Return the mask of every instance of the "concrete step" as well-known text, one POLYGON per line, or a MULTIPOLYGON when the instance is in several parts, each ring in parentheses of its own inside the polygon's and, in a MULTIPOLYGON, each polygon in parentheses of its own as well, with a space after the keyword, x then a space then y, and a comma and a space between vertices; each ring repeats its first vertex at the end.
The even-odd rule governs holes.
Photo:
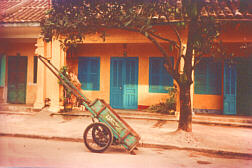
MULTIPOLYGON (((238 125, 250 125, 252 128, 252 117, 250 116, 237 116, 217 115, 213 115, 211 114, 207 115, 203 115, 195 114, 192 119, 194 123, 202 123, 217 124, 219 123, 223 125, 227 125, 231 124, 238 125)), ((115 110, 118 114, 124 118, 132 118, 160 120, 178 121, 178 118, 174 115, 163 114, 151 112, 139 111, 125 110, 121 110, 115 109, 115 110)), ((87 111, 83 111, 74 109, 74 110, 70 112, 66 112, 58 113, 60 115, 71 115, 76 116, 80 115, 85 115, 87 116, 91 114, 91 113, 87 111)))
POLYGON ((0 111, 3 112, 38 112, 38 110, 35 110, 32 105, 18 104, 12 104, 4 103, 0 103, 0 111))
MULTIPOLYGON (((252 124, 252 116, 239 116, 231 115, 233 116, 227 115, 215 115, 211 114, 207 115, 203 115, 195 114, 192 118, 193 121, 212 122, 233 123, 237 123, 252 124)), ((164 114, 152 112, 138 111, 119 110, 115 110, 121 115, 126 116, 143 116, 163 119, 168 118, 172 120, 176 119, 176 116, 174 115, 164 114)))
POLYGON ((193 115, 193 120, 209 121, 222 122, 226 122, 241 123, 245 123, 252 124, 252 117, 250 116, 235 116, 219 115, 195 115, 194 117, 193 115))

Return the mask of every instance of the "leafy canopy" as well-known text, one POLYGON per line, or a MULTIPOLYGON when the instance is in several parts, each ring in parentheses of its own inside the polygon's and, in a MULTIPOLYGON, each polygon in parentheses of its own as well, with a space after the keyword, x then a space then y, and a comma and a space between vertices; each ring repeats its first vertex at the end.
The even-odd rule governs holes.
POLYGON ((176 2, 176 0, 55 0, 53 4, 53 8, 48 11, 47 16, 41 23, 42 29, 42 33, 47 41, 50 41, 53 36, 57 37, 62 36, 65 38, 64 44, 67 46, 71 44, 76 44, 82 41, 85 36, 99 31, 104 39, 104 28, 119 28, 138 32, 146 34, 147 33, 156 33, 153 27, 154 25, 169 24, 183 26, 187 24, 192 19, 196 19, 201 26, 195 25, 196 30, 203 33, 198 39, 199 43, 195 44, 195 48, 201 47, 198 45, 207 45, 204 44, 205 38, 211 37, 215 37, 217 33, 215 28, 211 29, 211 18, 202 18, 199 14, 201 9, 204 4, 203 1, 197 0, 183 0, 183 5, 176 2))
POLYGON ((161 52, 167 59, 167 66, 170 68, 166 68, 176 81, 182 79, 178 70, 181 57, 184 58, 187 56, 182 55, 183 48, 180 36, 180 29, 187 28, 191 24, 193 27, 192 31, 188 30, 191 34, 190 45, 191 51, 194 51, 195 56, 200 56, 211 53, 209 52, 215 48, 214 40, 219 35, 218 30, 218 25, 215 19, 211 17, 205 17, 200 14, 201 10, 206 4, 201 0, 184 0, 180 1, 174 0, 54 0, 53 7, 47 13, 47 17, 41 22, 42 32, 46 41, 50 41, 53 36, 60 39, 65 49, 70 49, 83 42, 86 35, 90 34, 99 33, 101 37, 105 40, 106 34, 106 29, 110 28, 114 28, 137 32, 143 35, 151 41, 161 52), (177 36, 177 40, 162 37, 155 29, 155 25, 169 25, 177 36), (178 60, 176 64, 173 65, 171 60, 168 59, 169 56, 166 51, 157 41, 158 38, 169 43, 171 50, 175 48, 178 52, 177 56, 178 60))
POLYGON ((54 0, 53 7, 48 11, 47 16, 41 23, 42 31, 45 40, 49 41, 54 37, 58 38, 62 43, 67 50, 72 48, 83 42, 86 35, 97 33, 105 40, 106 34, 106 30, 111 28, 120 29, 136 32, 141 34, 151 41, 159 50, 166 59, 165 68, 177 83, 180 89, 182 95, 180 98, 181 113, 180 117, 179 128, 187 131, 191 131, 191 121, 190 86, 192 83, 192 71, 198 62, 196 61, 192 66, 192 56, 200 57, 207 54, 212 54, 210 51, 218 50, 219 48, 214 41, 219 36, 219 23, 213 17, 201 15, 202 8, 207 5, 204 0, 54 0), (173 31, 177 38, 175 40, 162 36, 155 28, 157 25, 162 26, 169 26, 169 31, 173 31), (158 42, 158 39, 168 43, 171 49, 177 49, 172 53, 177 62, 173 64, 170 56, 167 52, 166 48, 158 42), (187 46, 185 53, 180 33, 180 30, 185 28, 188 32, 187 37, 187 46), (183 73, 180 72, 180 61, 184 59, 183 73))

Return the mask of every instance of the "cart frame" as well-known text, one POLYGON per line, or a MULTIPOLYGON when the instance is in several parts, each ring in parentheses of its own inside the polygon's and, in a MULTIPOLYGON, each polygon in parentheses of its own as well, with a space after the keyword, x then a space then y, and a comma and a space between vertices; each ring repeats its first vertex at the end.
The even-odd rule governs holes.
POLYGON ((137 145, 139 145, 140 137, 115 111, 113 108, 102 99, 97 99, 92 102, 86 97, 69 81, 67 77, 66 77, 51 63, 49 59, 46 58, 39 55, 38 57, 43 64, 58 78, 68 91, 70 91, 91 114, 92 119, 93 123, 88 126, 84 131, 83 135, 84 143, 89 150, 93 152, 104 152, 112 143, 121 145, 128 151, 132 154, 135 154, 134 149, 137 149, 137 145), (97 145, 101 147, 101 149, 95 149, 88 144, 90 140, 87 139, 87 132, 92 128, 92 139, 97 145), (106 139, 106 141, 103 140, 106 139), (97 131, 97 136, 96 134, 97 131))

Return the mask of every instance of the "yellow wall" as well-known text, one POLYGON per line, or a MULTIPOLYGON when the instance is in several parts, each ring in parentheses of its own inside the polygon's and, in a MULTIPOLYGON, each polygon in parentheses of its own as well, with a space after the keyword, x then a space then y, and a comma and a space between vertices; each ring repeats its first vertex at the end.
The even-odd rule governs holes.
MULTIPOLYGON (((20 55, 21 56, 27 56, 28 61, 27 64, 27 78, 26 97, 26 104, 33 104, 35 100, 36 94, 36 84, 33 83, 33 68, 34 70, 33 58, 35 50, 35 43, 31 42, 22 43, 20 42, 17 43, 13 41, 9 41, 5 40, 4 42, 2 41, 0 41, 0 52, 1 52, 5 53, 7 57, 7 61, 6 65, 8 65, 8 57, 12 56, 16 56, 18 52, 20 55)), ((7 101, 7 96, 5 93, 4 97, 7 101)), ((6 70, 6 78, 8 77, 8 73, 6 70)), ((7 87, 7 83, 4 85, 6 85, 5 88, 7 87)))
MULTIPOLYGON (((108 102, 110 101, 110 61, 111 57, 123 57, 123 44, 86 44, 81 47, 78 50, 71 58, 69 56, 67 59, 67 64, 70 65, 76 74, 78 73, 78 57, 100 57, 100 91, 83 91, 84 95, 86 95, 89 99, 93 100, 96 98, 101 98, 108 102)), ((138 75, 138 105, 142 105, 147 106, 159 103, 160 101, 164 101, 169 95, 166 93, 149 93, 149 57, 162 57, 158 50, 153 45, 149 44, 127 44, 127 53, 128 57, 138 57, 139 61, 138 75)))
MULTIPOLYGON (((88 43, 92 44, 97 43, 103 44, 105 43, 109 44, 120 43, 136 43, 140 44, 147 43, 152 43, 150 40, 143 35, 139 33, 131 31, 129 31, 118 29, 107 29, 105 38, 101 38, 101 34, 91 34, 86 36, 84 40, 84 43, 88 43)), ((155 26, 155 30, 158 32, 156 34, 168 39, 177 41, 177 37, 173 29, 167 26, 155 26)), ((186 43, 186 41, 187 29, 181 29, 183 30, 179 30, 182 43, 186 43)), ((163 42, 167 43, 167 42, 157 39, 158 42, 163 42)))
MULTIPOLYGON (((82 91, 89 99, 93 100, 96 98, 101 98, 108 102, 110 98, 110 61, 111 57, 123 57, 123 44, 126 43, 127 45, 127 53, 129 57, 139 57, 139 65, 138 92, 138 105, 150 105, 159 103, 160 101, 164 101, 169 95, 165 93, 149 93, 149 57, 162 57, 161 53, 152 45, 150 41, 143 36, 137 33, 124 31, 125 30, 111 29, 106 32, 106 37, 104 42, 102 38, 100 39, 98 34, 89 36, 85 38, 85 44, 80 47, 76 53, 72 56, 67 58, 67 64, 69 64, 77 75, 78 71, 78 57, 100 57, 100 91, 82 91)), ((240 28, 235 25, 225 25, 223 33, 220 38, 225 42, 235 43, 248 42, 252 41, 251 31, 247 28, 247 24, 240 27, 240 28), (231 33, 234 36, 230 36, 231 33)), ((202 109, 217 109, 221 110, 223 107, 223 95, 200 95, 194 94, 193 97, 193 108, 202 109)), ((173 31, 168 27, 158 27, 158 33, 160 33, 166 37, 177 40, 176 36, 175 36, 173 31)), ((186 39, 187 29, 181 31, 182 44, 186 44, 186 39)), ((252 27, 250 23, 248 27, 252 27)), ((47 88, 51 87, 48 84, 47 88)), ((193 95, 193 91, 191 92, 193 95)))
MULTIPOLYGON (((110 61, 111 57, 121 57, 123 54, 123 44, 86 44, 81 47, 78 50, 72 57, 68 57, 67 61, 69 65, 73 68, 75 73, 78 74, 78 56, 85 57, 100 57, 100 91, 82 91, 86 96, 92 100, 96 98, 100 98, 105 99, 108 103, 110 99, 110 61)), ((149 57, 162 57, 161 53, 151 44, 127 44, 127 55, 130 57, 138 57, 139 61, 139 65, 138 74, 139 74, 138 81, 138 105, 150 106, 166 100, 170 95, 166 93, 149 93, 149 57)), ((194 94, 193 99, 193 108, 200 109, 212 109, 221 110, 223 107, 223 95, 204 95, 194 94)))
MULTIPOLYGON (((129 32, 116 29, 118 30, 108 30, 105 42, 97 34, 86 38, 85 43, 72 57, 67 59, 67 64, 71 64, 76 74, 78 70, 78 56, 89 57, 100 57, 100 91, 83 91, 86 96, 91 99, 100 98, 104 99, 109 103, 110 91, 110 57, 123 57, 123 43, 127 43, 127 53, 129 57, 139 57, 138 100, 138 105, 150 105, 159 103, 160 101, 164 101, 169 95, 166 93, 149 93, 149 57, 163 57, 157 48, 150 43, 150 41, 143 36, 137 33, 129 32)), ((39 34, 39 28, 17 28, 0 28, 0 38, 9 38, 9 40, 3 39, 0 40, 0 52, 4 53, 8 56, 15 56, 18 52, 22 56, 27 56, 28 58, 27 87, 26 94, 26 104, 33 104, 36 98, 37 89, 35 84, 33 82, 33 57, 35 54, 35 40, 39 34), (31 39, 27 39, 28 36, 31 39)), ((235 25, 227 26, 224 29, 225 34, 220 37, 224 42, 252 42, 252 31, 248 30, 251 24, 248 25, 241 25, 241 27, 236 27, 235 25), (231 33, 234 36, 230 36, 231 33)), ((200 95, 194 94, 193 103, 193 108, 204 109, 223 109, 223 96, 209 95, 200 95)), ((45 70, 46 71, 42 81, 43 85, 43 98, 48 97, 53 98, 53 105, 58 99, 55 97, 60 97, 57 84, 57 79, 51 75, 49 71, 45 70)), ((45 52, 44 56, 49 57, 53 57, 52 60, 57 66, 61 66, 65 64, 64 55, 63 51, 59 48, 59 44, 57 42, 50 45, 45 44, 45 52)), ((173 39, 177 39, 173 31, 168 27, 157 27, 159 33, 173 39)), ((183 43, 186 43, 186 35, 187 31, 183 30, 181 37, 183 43)), ((167 44, 167 49, 169 48, 167 44)))
POLYGON ((194 94, 193 104, 195 109, 205 109, 222 110, 223 108, 223 96, 221 95, 206 95, 194 94))

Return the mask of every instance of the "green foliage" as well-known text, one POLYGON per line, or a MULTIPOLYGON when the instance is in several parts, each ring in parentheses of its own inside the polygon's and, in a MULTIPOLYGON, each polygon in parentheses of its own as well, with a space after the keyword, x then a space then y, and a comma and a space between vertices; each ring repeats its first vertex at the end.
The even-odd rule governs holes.
MULTIPOLYGON (((200 13, 201 9, 206 5, 205 1, 197 0, 182 0, 182 4, 177 4, 177 1, 169 0, 84 0, 56 0, 52 9, 47 12, 47 17, 41 22, 42 32, 46 41, 50 41, 54 37, 60 39, 64 49, 71 50, 81 44, 87 35, 98 33, 104 41, 106 38, 106 30, 112 28, 122 29, 137 32, 143 35, 147 38, 152 41, 155 46, 160 50, 164 57, 168 57, 168 54, 157 40, 158 39, 169 42, 171 51, 182 51, 180 35, 180 29, 188 28, 187 49, 186 55, 184 56, 186 73, 181 75, 178 70, 179 66, 168 61, 167 62, 168 71, 174 78, 177 82, 187 80, 191 84, 191 74, 187 71, 192 71, 193 67, 190 67, 191 58, 194 51, 194 56, 199 57, 206 55, 214 55, 220 50, 220 46, 216 45, 215 39, 219 36, 219 24, 213 17, 207 16, 202 16, 200 13), (155 29, 155 25, 169 25, 177 36, 177 40, 162 37, 155 29)), ((179 54, 173 57, 182 57, 181 52, 178 52, 179 54)))
MULTIPOLYGON (((58 84, 63 85, 64 91, 64 104, 67 103, 71 102, 70 101, 71 96, 71 92, 66 88, 65 87, 61 81, 58 82, 60 83, 58 84)), ((70 79, 69 72, 69 68, 66 66, 62 66, 64 67, 61 67, 60 71, 62 74, 63 75, 59 75, 62 77, 64 81, 64 82, 68 83, 66 82, 68 81, 64 80, 65 76, 69 81, 70 79), (64 77, 61 76, 64 75, 64 77)))
POLYGON ((217 43, 214 40, 219 36, 220 26, 217 21, 213 18, 207 17, 203 17, 202 19, 201 17, 201 22, 196 22, 194 28, 196 32, 193 41, 193 48, 195 52, 196 55, 204 55, 209 54, 214 45, 214 43, 217 43))
POLYGON ((140 32, 152 31, 152 25, 161 23, 166 22, 177 17, 183 20, 183 15, 180 7, 175 8, 174 5, 177 5, 172 1, 167 1, 137 0, 59 0, 53 4, 53 8, 47 12, 47 17, 41 22, 42 32, 44 36, 46 41, 50 41, 54 35, 57 39, 61 36, 65 38, 63 42, 66 47, 70 45, 75 44, 81 43, 83 39, 87 34, 100 33, 104 32, 104 28, 112 28, 133 29, 140 32))
MULTIPOLYGON (((75 47, 82 43, 86 36, 92 34, 100 34, 101 39, 105 40, 106 30, 111 28, 120 29, 136 32, 142 34, 148 39, 157 47, 164 57, 169 58, 171 56, 166 51, 164 47, 158 40, 170 43, 170 50, 179 52, 173 52, 177 62, 173 64, 168 58, 166 60, 165 68, 178 84, 178 87, 184 87, 189 90, 192 80, 192 71, 194 67, 192 63, 193 52, 196 57, 200 57, 204 55, 211 54, 211 50, 217 51, 221 48, 213 41, 219 36, 219 23, 213 18, 209 16, 203 16, 199 13, 206 4, 204 0, 182 0, 182 4, 177 4, 176 0, 56 0, 52 9, 47 12, 47 17, 41 22, 42 34, 45 40, 49 42, 53 38, 60 39, 63 47, 67 50, 75 47), (168 24, 176 36, 178 39, 170 39, 160 34, 155 29, 156 25, 163 26, 168 24), (186 54, 182 55, 183 48, 180 35, 180 30, 187 28, 188 32, 186 54), (184 67, 182 75, 180 72, 180 60, 184 58, 184 67)), ((174 101, 176 100, 171 98, 166 101, 167 102, 156 106, 156 111, 163 112, 174 110, 174 101)), ((181 113, 181 115, 188 115, 188 113, 181 113)), ((192 109, 190 107, 180 110, 192 109)), ((186 100, 191 99, 188 96, 186 100)))
POLYGON ((171 89, 169 92, 169 96, 171 97, 167 98, 165 102, 162 102, 156 105, 151 106, 148 110, 150 110, 150 111, 159 113, 168 114, 174 115, 176 110, 176 104, 177 100, 176 95, 177 97, 177 93, 176 89, 171 89))
MULTIPOLYGON (((179 31, 182 29, 188 28, 187 49, 186 55, 184 56, 185 64, 184 74, 179 74, 179 61, 177 64, 173 64, 168 60, 166 64, 167 70, 170 74, 177 82, 192 83, 191 75, 190 71, 194 68, 189 64, 193 61, 191 59, 193 52, 196 57, 211 54, 213 55, 217 52, 210 52, 213 51, 218 51, 220 48, 214 40, 219 36, 219 23, 212 17, 202 16, 200 13, 201 9, 206 5, 204 1, 198 0, 182 0, 182 4, 176 4, 177 1, 169 0, 84 0, 56 0, 52 9, 47 12, 47 17, 41 22, 42 32, 46 41, 50 41, 54 37, 60 39, 63 48, 67 51, 71 50, 81 44, 87 35, 94 34, 100 34, 100 36, 105 42, 106 30, 112 28, 122 29, 137 32, 143 35, 147 38, 160 50, 164 57, 168 58, 170 56, 156 39, 159 39, 170 43, 170 50, 182 51, 181 41, 179 31), (162 37, 155 29, 155 25, 169 25, 177 36, 177 40, 162 37)), ((173 56, 181 59, 182 55, 181 52, 176 52, 179 54, 173 56)))
MULTIPOLYGON (((219 35, 219 30, 218 25, 215 19, 210 17, 202 17, 200 14, 200 10, 204 5, 204 1, 196 0, 182 0, 183 5, 179 6, 176 1, 168 0, 155 0, 157 1, 149 0, 56 0, 52 9, 47 12, 47 17, 41 22, 42 32, 46 41, 50 41, 54 37, 62 39, 62 45, 64 49, 73 48, 78 46, 78 44, 82 43, 86 35, 91 34, 100 33, 104 41, 106 28, 115 28, 124 29, 141 33, 147 37, 154 33, 158 34, 153 26, 163 24, 161 25, 171 24, 172 27, 174 22, 177 30, 187 27, 190 22, 194 21, 194 32, 192 44, 193 49, 196 55, 201 55, 209 52, 214 42, 213 40, 219 35)), ((178 41, 175 41, 171 44, 177 43, 178 47, 178 41)), ((171 49, 175 48, 172 45, 171 49)))

